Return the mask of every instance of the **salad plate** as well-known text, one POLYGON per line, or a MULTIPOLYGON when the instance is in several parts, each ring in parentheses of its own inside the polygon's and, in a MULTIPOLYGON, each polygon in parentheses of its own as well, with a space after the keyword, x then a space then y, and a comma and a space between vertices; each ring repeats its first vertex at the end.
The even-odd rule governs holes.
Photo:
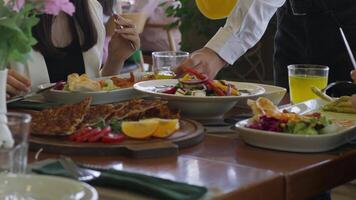
POLYGON ((265 89, 257 84, 250 83, 238 82, 226 81, 230 84, 234 85, 238 90, 243 91, 240 95, 236 96, 191 96, 171 94, 166 94, 161 91, 167 88, 173 87, 180 82, 176 79, 163 79, 161 80, 154 80, 139 82, 134 85, 134 89, 144 94, 160 98, 168 101, 170 106, 177 109, 181 111, 182 115, 190 117, 195 119, 216 118, 222 117, 222 115, 234 107, 237 102, 241 101, 245 101, 249 98, 256 97, 265 93, 265 89))
POLYGON ((356 139, 356 134, 355 130, 356 126, 356 114, 351 114, 339 113, 320 111, 325 102, 320 99, 314 99, 285 108, 287 111, 296 113, 302 115, 309 114, 317 112, 329 119, 331 119, 334 123, 343 124, 336 129, 323 134, 310 135, 306 134, 295 134, 280 132, 261 130, 250 128, 253 119, 249 119, 238 122, 235 127, 238 134, 243 141, 250 145, 268 149, 292 152, 299 152, 308 153, 329 151, 347 143, 349 143, 356 139))
MULTIPOLYGON (((139 98, 143 96, 142 94, 134 90, 133 87, 127 87, 123 88, 120 88, 108 90, 94 91, 75 91, 59 90, 54 88, 42 93, 42 95, 46 101, 66 104, 79 102, 83 100, 87 97, 92 97, 92 104, 94 105, 101 104, 118 102, 127 100, 135 98, 139 98)), ((54 84, 52 83, 47 83, 38 86, 39 91, 40 90, 54 84)), ((135 75, 135 79, 144 76, 146 73, 139 72, 134 74, 135 75)), ((131 76, 128 74, 123 74, 115 77, 122 78, 128 78, 131 76)), ((107 80, 113 77, 102 77, 92 80, 107 80)))
POLYGON ((26 175, 4 174, 0 174, 0 199, 18 199, 41 200, 55 199, 78 200, 98 200, 98 194, 96 190, 88 184, 61 177, 40 175, 26 175))

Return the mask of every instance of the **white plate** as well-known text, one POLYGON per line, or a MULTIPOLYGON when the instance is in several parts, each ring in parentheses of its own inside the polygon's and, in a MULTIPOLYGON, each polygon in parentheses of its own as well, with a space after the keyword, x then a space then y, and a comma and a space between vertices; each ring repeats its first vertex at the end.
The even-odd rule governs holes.
POLYGON ((197 119, 221 117, 225 113, 231 109, 239 101, 243 101, 249 98, 258 96, 262 95, 266 90, 262 87, 252 83, 234 82, 229 81, 229 83, 234 84, 238 89, 243 90, 248 90, 252 94, 245 94, 238 96, 209 96, 205 97, 185 96, 181 96, 161 93, 156 91, 157 87, 168 86, 174 86, 178 83, 178 79, 165 79, 161 80, 155 80, 140 82, 135 84, 134 88, 142 93, 161 98, 167 100, 172 107, 180 110, 183 115, 188 117, 197 119))
MULTIPOLYGON (((282 133, 246 128, 246 126, 249 122, 249 119, 241 121, 236 124, 236 130, 242 140, 251 145, 264 148, 278 150, 294 152, 322 152, 334 149, 353 140, 356 137, 355 126, 341 129, 334 133, 319 135, 298 135, 286 133, 282 133)), ((313 100, 307 101, 287 108, 287 110, 302 114, 319 111, 324 102, 318 98, 313 100)), ((322 112, 326 117, 341 120, 349 119, 356 121, 356 115, 338 113, 322 112)))
MULTIPOLYGON (((68 103, 75 103, 79 102, 85 98, 91 95, 93 105, 97 104, 101 104, 118 102, 142 97, 142 94, 134 90, 132 86, 131 88, 126 88, 118 89, 110 91, 86 92, 75 92, 56 90, 52 89, 42 94, 45 100, 51 102, 55 102, 67 104, 68 103)), ((47 87, 51 84, 49 83, 43 84, 38 86, 39 89, 47 87)), ((126 78, 130 75, 124 74, 116 77, 126 78)), ((139 76, 143 74, 140 73, 136 73, 135 76, 139 76)), ((102 77, 101 79, 106 79, 111 77, 102 77)))
MULTIPOLYGON (((272 101, 274 105, 279 105, 279 104, 285 95, 287 91, 285 88, 280 87, 272 85, 262 84, 255 84, 262 87, 266 90, 265 91, 262 95, 259 96, 264 97, 265 97, 272 101)), ((239 101, 238 104, 239 107, 248 107, 247 102, 246 104, 247 100, 246 98, 245 101, 239 101)), ((252 97, 248 99, 256 99, 259 97, 252 97)))
POLYGON ((87 184, 76 181, 70 179, 52 176, 36 175, 22 175, 0 174, 0 199, 10 199, 33 200, 47 200, 51 199, 64 200, 98 200, 98 194, 96 190, 92 187, 87 184))

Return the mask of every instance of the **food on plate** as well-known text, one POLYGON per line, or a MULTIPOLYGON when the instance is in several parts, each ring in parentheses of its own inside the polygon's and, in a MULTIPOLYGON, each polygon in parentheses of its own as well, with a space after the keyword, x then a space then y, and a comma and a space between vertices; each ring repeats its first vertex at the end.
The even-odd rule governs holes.
POLYGON ((151 118, 153 117, 170 119, 175 118, 179 118, 179 112, 176 110, 170 109, 166 101, 156 100, 148 100, 136 99, 128 102, 122 103, 124 104, 119 104, 117 109, 112 113, 111 117, 116 117, 114 118, 129 120, 136 121, 143 118, 151 118))
POLYGON ((121 103, 115 104, 109 104, 90 106, 91 97, 89 97, 79 103, 48 109, 38 112, 32 114, 32 118, 33 122, 31 126, 31 133, 35 135, 49 136, 62 135, 69 135, 68 139, 75 142, 87 142, 120 143, 126 138, 123 129, 128 130, 127 135, 131 138, 140 138, 144 137, 136 134, 132 130, 140 132, 142 134, 146 133, 140 121, 147 120, 147 124, 152 123, 157 123, 157 127, 154 128, 154 132, 150 133, 147 137, 154 136, 154 137, 163 138, 167 137, 174 133, 179 127, 179 112, 175 110, 171 110, 168 106, 166 101, 156 100, 150 100, 136 99, 121 103), (129 123, 136 124, 133 121, 139 122, 140 126, 137 126, 133 129, 127 128, 129 123))
POLYGON ((324 116, 319 113, 314 113, 303 115, 287 111, 288 110, 279 111, 277 107, 268 99, 263 97, 259 97, 256 101, 252 100, 248 100, 248 104, 251 108, 253 112, 254 116, 246 127, 250 128, 268 131, 280 132, 303 135, 316 135, 330 133, 337 131, 340 127, 324 116))
POLYGON ((156 120, 151 120, 143 119, 145 120, 133 121, 124 121, 122 124, 122 129, 123 133, 129 137, 137 139, 144 139, 149 137, 152 136, 157 129, 158 127, 158 121, 156 120))
POLYGON ((165 138, 170 136, 176 131, 180 128, 179 121, 178 119, 157 119, 158 121, 158 127, 156 131, 154 132, 152 136, 154 137, 161 138, 165 138))
POLYGON ((91 92, 106 91, 110 91, 121 88, 128 88, 133 86, 137 81, 151 80, 155 79, 154 74, 145 74, 137 78, 131 71, 129 78, 122 78, 114 76, 110 78, 95 80, 91 79, 85 74, 80 75, 76 73, 71 74, 67 76, 67 82, 58 82, 54 88, 54 89, 58 90, 62 90, 74 92, 91 92))
POLYGON ((173 133, 179 129, 179 120, 177 119, 168 119, 152 118, 148 118, 150 119, 145 119, 137 121, 123 121, 122 124, 122 130, 125 135, 132 138, 139 139, 143 139, 151 137, 164 138, 171 136, 173 133))
POLYGON ((73 74, 68 75, 67 80, 67 84, 64 88, 69 91, 84 91, 82 92, 91 91, 100 91, 102 87, 101 88, 101 84, 97 81, 92 80, 85 74, 80 75, 80 77, 77 73, 73 73, 73 74))
POLYGON ((91 106, 87 113, 86 113, 82 122, 81 121, 82 126, 93 124, 97 123, 99 118, 105 120, 112 114, 113 110, 115 107, 113 104, 101 104, 103 105, 99 105, 91 106))
POLYGON ((198 96, 202 97, 207 96, 240 96, 240 91, 236 87, 236 86, 226 81, 220 80, 211 80, 205 75, 199 72, 192 68, 187 67, 183 68, 186 73, 182 78, 178 79, 179 83, 173 87, 165 88, 162 93, 179 95, 198 96))
POLYGON ((333 98, 324 93, 317 88, 316 87, 312 87, 312 91, 319 97, 323 100, 327 102, 326 103, 322 108, 322 110, 331 112, 350 113, 356 114, 356 110, 353 108, 351 100, 351 96, 342 96, 338 98, 333 98))
POLYGON ((89 109, 91 101, 91 97, 87 97, 81 102, 76 104, 70 105, 66 105, 56 108, 51 108, 38 112, 32 113, 31 133, 37 135, 69 135, 76 131, 78 125, 83 121, 84 117, 89 109))
POLYGON ((356 114, 356 111, 352 105, 351 101, 351 97, 349 96, 342 96, 332 101, 325 104, 322 108, 325 111, 335 112, 346 113, 351 113, 356 114))

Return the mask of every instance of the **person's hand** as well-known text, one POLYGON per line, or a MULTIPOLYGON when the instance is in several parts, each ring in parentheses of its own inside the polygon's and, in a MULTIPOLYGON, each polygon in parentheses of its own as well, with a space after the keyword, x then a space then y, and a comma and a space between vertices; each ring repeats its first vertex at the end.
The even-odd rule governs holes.
POLYGON ((6 90, 7 94, 7 98, 9 98, 13 96, 20 95, 24 93, 28 93, 30 90, 31 84, 30 80, 16 72, 15 70, 11 69, 8 70, 7 85, 6 90))
POLYGON ((116 27, 115 32, 111 39, 110 43, 109 44, 109 56, 111 56, 125 60, 129 58, 135 50, 136 51, 140 46, 140 39, 134 24, 131 21, 127 20, 120 16, 116 16, 116 21, 115 19, 116 27))
POLYGON ((179 76, 181 76, 184 72, 182 68, 185 67, 190 67, 194 68, 198 71, 206 75, 211 79, 214 79, 217 74, 227 63, 216 53, 212 50, 208 48, 205 47, 196 51, 191 54, 190 58, 181 63, 176 69, 174 69, 175 73, 179 76))
POLYGON ((352 70, 351 73, 351 77, 354 83, 356 83, 356 70, 352 70))

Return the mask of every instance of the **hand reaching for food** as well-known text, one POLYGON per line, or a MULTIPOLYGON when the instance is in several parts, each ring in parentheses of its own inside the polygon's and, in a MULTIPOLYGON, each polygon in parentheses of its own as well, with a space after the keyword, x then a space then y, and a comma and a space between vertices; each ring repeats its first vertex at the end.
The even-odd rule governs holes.
POLYGON ((204 47, 205 48, 203 48, 192 53, 189 59, 185 60, 182 64, 175 69, 174 68, 175 72, 178 76, 182 76, 184 73, 184 67, 191 67, 203 74, 207 75, 209 79, 214 79, 217 74, 227 63, 217 54, 212 50, 204 47))

